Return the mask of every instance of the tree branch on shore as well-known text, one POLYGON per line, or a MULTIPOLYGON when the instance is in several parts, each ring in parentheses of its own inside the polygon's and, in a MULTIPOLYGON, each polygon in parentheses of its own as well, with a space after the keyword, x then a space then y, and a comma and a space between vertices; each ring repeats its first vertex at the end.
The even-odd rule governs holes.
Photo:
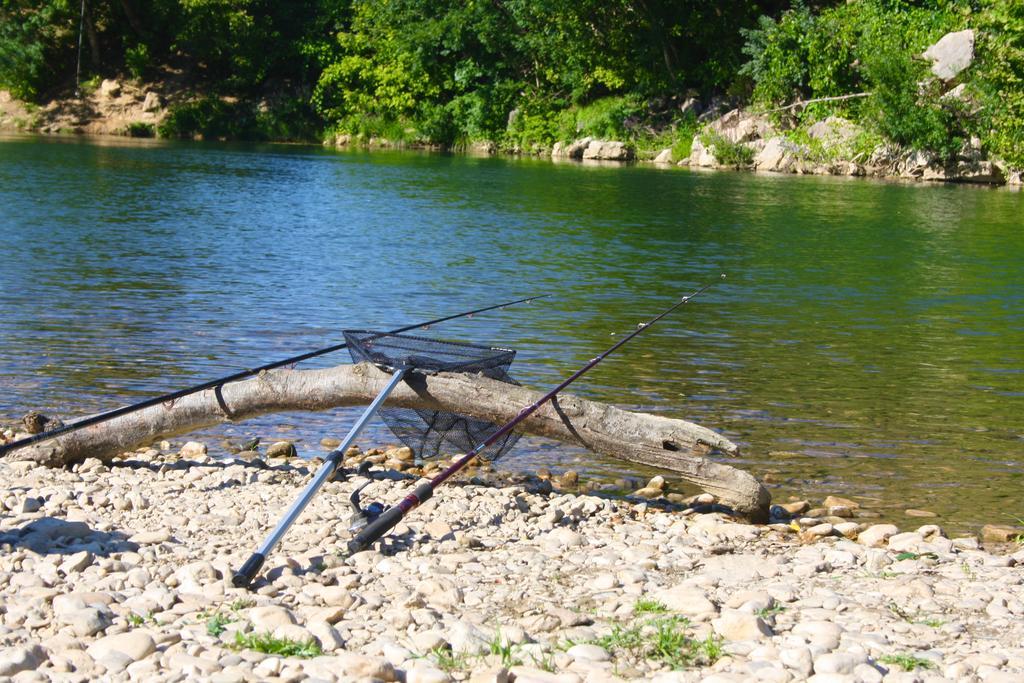
MULTIPOLYGON (((254 379, 187 396, 172 403, 151 407, 13 452, 9 459, 30 460, 46 466, 63 466, 92 456, 106 460, 159 439, 184 434, 229 421, 241 421, 265 414, 287 411, 315 411, 369 404, 389 380, 389 375, 366 363, 311 370, 278 370, 262 373, 254 379)), ((668 469, 713 495, 740 513, 761 521, 766 518, 771 495, 750 473, 702 457, 714 450, 735 456, 739 447, 713 431, 685 421, 619 409, 564 393, 519 424, 520 431, 584 447, 596 453, 640 464, 668 469)), ((386 406, 445 410, 504 424, 541 397, 542 393, 479 376, 443 373, 428 376, 412 372, 387 399, 386 406)))
POLYGON ((872 96, 873 92, 863 92, 859 93, 855 93, 838 96, 815 98, 805 100, 801 100, 782 107, 760 111, 759 113, 764 114, 774 113, 808 106, 808 105, 822 102, 837 101, 841 101, 872 96))

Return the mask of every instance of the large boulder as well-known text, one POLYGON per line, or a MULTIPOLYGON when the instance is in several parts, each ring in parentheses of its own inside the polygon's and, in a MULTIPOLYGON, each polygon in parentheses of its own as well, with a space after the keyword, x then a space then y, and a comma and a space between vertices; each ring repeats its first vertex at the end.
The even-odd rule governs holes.
POLYGON ((633 150, 623 142, 617 141, 610 141, 592 140, 583 151, 582 157, 584 159, 622 161, 627 161, 633 159, 633 150))
POLYGON ((951 80, 971 65, 974 57, 974 31, 970 29, 948 33, 924 52, 923 56, 933 62, 931 70, 934 75, 945 81, 951 80))
POLYGON ((582 159, 584 152, 593 140, 591 137, 586 137, 564 145, 560 142, 555 144, 552 149, 552 157, 566 157, 574 159, 582 159))
POLYGON ((691 154, 688 160, 688 165, 696 167, 710 168, 716 166, 717 162, 714 145, 712 144, 705 146, 700 135, 695 135, 691 145, 691 154))
POLYGON ((122 88, 121 84, 116 79, 104 79, 101 83, 98 90, 98 95, 104 99, 116 98, 121 94, 122 88))
POLYGON ((755 157, 754 166, 756 170, 780 172, 794 172, 794 166, 805 150, 799 145, 781 136, 773 136, 767 140, 764 146, 755 157))
POLYGON ((733 143, 743 143, 764 137, 774 131, 774 127, 766 116, 737 109, 733 109, 709 124, 707 130, 733 143))
POLYGON ((812 140, 820 140, 824 149, 835 149, 849 146, 863 132, 863 128, 852 122, 840 117, 830 116, 824 120, 816 122, 809 127, 807 133, 812 140))
POLYGON ((953 179, 960 182, 987 184, 1003 184, 1007 181, 1003 171, 998 165, 986 160, 962 160, 957 163, 953 179))

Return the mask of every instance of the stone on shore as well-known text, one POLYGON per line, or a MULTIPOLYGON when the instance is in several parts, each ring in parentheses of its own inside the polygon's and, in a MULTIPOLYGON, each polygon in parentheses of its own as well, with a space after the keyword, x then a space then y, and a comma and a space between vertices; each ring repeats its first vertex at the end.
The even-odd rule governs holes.
MULTIPOLYGON (((262 680, 387 681, 658 681, 863 681, 927 679, 1009 680, 1024 675, 1024 590, 1018 575, 1024 556, 1008 526, 994 555, 972 537, 948 539, 934 523, 903 531, 892 525, 863 526, 859 517, 798 517, 810 513, 804 501, 774 508, 777 523, 766 527, 735 522, 721 512, 701 512, 714 498, 677 496, 678 506, 661 507, 635 498, 567 494, 533 478, 487 487, 477 479, 453 482, 408 517, 383 543, 351 556, 345 552, 349 533, 337 517, 347 507, 351 484, 326 485, 270 556, 249 591, 232 587, 231 577, 309 476, 308 464, 282 458, 269 467, 231 458, 211 468, 208 455, 182 460, 170 447, 146 454, 153 468, 89 465, 68 470, 32 469, 0 460, 0 500, 12 501, 0 521, 0 637, 0 675, 16 681, 262 680), (882 659, 912 653, 933 663, 931 671, 902 672, 882 659), (298 654, 260 652, 270 638, 298 654), (44 502, 40 512, 24 512, 20 503, 28 497, 44 502), (659 642, 685 647, 686 656, 656 647, 659 642)), ((417 481, 397 474, 390 487, 379 486, 380 502, 394 505, 417 481)), ((400 448, 368 450, 367 457, 403 463, 400 448)), ((857 509, 854 502, 828 498, 817 513, 857 509)), ((665 482, 655 477, 646 487, 665 492, 665 482)))

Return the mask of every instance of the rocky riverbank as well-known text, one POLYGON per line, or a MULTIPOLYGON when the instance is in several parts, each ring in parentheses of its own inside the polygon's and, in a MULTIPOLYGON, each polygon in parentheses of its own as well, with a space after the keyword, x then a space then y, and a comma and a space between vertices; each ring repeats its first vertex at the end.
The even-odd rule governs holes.
MULTIPOLYGON (((842 516, 855 503, 832 499, 810 518, 803 502, 775 508, 775 523, 757 527, 732 521, 700 499, 683 505, 559 492, 538 479, 486 484, 488 472, 444 488, 396 530, 384 547, 344 558, 349 492, 358 481, 329 483, 274 553, 252 592, 232 587, 231 572, 247 557, 308 479, 312 463, 251 453, 229 461, 210 459, 201 443, 175 447, 165 443, 106 465, 92 459, 65 471, 0 460, 0 614, 0 680, 193 680, 560 681, 929 681, 954 680, 1017 681, 1024 679, 1024 551, 1012 543, 994 555, 972 538, 948 539, 935 524, 907 532, 842 516)), ((413 485, 402 449, 350 455, 379 463, 365 497, 393 503, 413 485)))
POLYGON ((76 97, 53 100, 43 106, 32 105, 13 99, 8 91, 0 91, 0 130, 54 134, 112 135, 126 137, 152 137, 156 135, 156 128, 167 114, 167 104, 183 99, 184 93, 168 84, 140 84, 135 82, 108 79, 100 81, 95 87, 86 88, 76 97))

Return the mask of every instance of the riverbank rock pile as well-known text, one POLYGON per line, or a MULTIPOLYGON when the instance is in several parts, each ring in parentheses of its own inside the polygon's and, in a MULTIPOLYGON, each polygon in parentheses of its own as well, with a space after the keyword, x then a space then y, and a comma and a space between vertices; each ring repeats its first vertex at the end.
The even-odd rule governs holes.
POLYGON ((6 91, 0 92, 0 129, 27 130, 44 133, 63 133, 149 137, 155 135, 156 127, 166 115, 166 96, 153 88, 144 88, 131 81, 104 79, 94 88, 86 88, 73 98, 53 100, 40 107, 29 107, 12 99, 6 91))
MULTIPOLYGON (((232 587, 231 576, 309 479, 312 463, 263 455, 216 461, 197 443, 183 449, 142 450, 108 466, 92 459, 67 470, 41 469, 25 463, 0 460, 0 680, 406 681, 542 682, 615 681, 1020 681, 1024 675, 1024 552, 1012 544, 1007 554, 987 553, 974 538, 948 539, 934 524, 903 532, 889 525, 833 525, 799 518, 762 527, 736 523, 717 513, 662 509, 649 502, 564 493, 521 485, 485 486, 469 481, 445 487, 397 528, 384 548, 344 557, 349 492, 360 481, 329 483, 275 551, 252 591, 232 587)), ((379 472, 363 497, 393 503, 416 483, 394 472, 379 472)))

